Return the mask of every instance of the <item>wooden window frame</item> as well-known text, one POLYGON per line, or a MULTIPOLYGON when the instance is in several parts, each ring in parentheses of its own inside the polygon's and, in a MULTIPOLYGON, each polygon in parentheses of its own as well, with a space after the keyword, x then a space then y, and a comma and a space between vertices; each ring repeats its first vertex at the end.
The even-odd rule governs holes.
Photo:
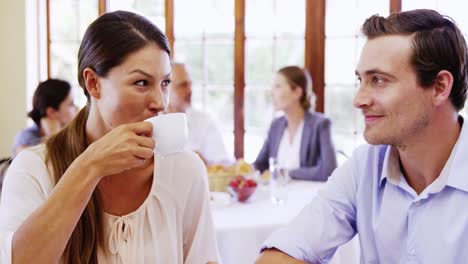
MULTIPOLYGON (((316 111, 320 112, 324 112, 325 80, 325 26, 326 0, 306 0, 305 17, 305 34, 304 67, 311 74, 313 81, 313 89, 316 95, 316 111)), ((235 27, 234 40, 234 99, 233 103, 234 111, 234 154, 236 158, 240 158, 244 157, 244 146, 245 124, 244 106, 245 92, 245 32, 245 0, 234 0, 235 27)), ((172 52, 174 49, 174 0, 165 0, 165 32, 172 52)), ((51 42, 50 29, 50 0, 46 0, 46 4, 47 64, 47 76, 51 78, 51 61, 50 46, 51 42)), ((402 4, 402 0, 389 0, 390 9, 390 13, 401 11, 402 4)), ((97 0, 99 16, 107 12, 107 0, 97 0)), ((170 54, 173 56, 174 52, 170 54)))

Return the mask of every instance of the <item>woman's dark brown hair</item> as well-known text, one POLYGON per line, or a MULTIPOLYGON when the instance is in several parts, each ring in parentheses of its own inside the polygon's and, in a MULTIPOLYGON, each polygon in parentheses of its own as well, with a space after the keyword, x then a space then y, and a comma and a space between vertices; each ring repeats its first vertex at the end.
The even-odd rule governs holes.
POLYGON ((310 75, 306 70, 301 68, 297 66, 287 66, 277 71, 285 77, 292 89, 296 89, 298 88, 302 90, 302 95, 300 101, 302 107, 306 112, 311 108, 312 104, 311 100, 315 100, 315 96, 312 90, 312 79, 310 75))
MULTIPOLYGON (((70 165, 88 146, 85 127, 88 116, 90 104, 90 96, 87 90, 83 75, 83 71, 87 68, 94 70, 98 76, 105 77, 112 68, 122 63, 128 55, 139 50, 148 44, 152 43, 157 45, 169 55, 170 53, 168 42, 166 37, 157 27, 144 17, 130 12, 122 11, 118 11, 102 15, 89 26, 82 40, 78 55, 78 80, 88 100, 86 106, 81 110, 70 124, 57 134, 46 141, 47 152, 46 157, 46 163, 51 165, 56 184, 70 165)), ((68 242, 63 256, 65 263, 79 264, 98 263, 97 256, 98 246, 103 246, 103 240, 102 211, 97 190, 95 190, 88 204, 80 218, 68 242)))
POLYGON ((455 109, 458 111, 464 107, 468 83, 467 48, 465 40, 460 30, 450 18, 444 16, 433 10, 420 9, 410 11, 392 14, 387 18, 375 15, 367 19, 362 26, 362 33, 370 39, 387 35, 407 35, 412 36, 413 53, 410 61, 415 70, 418 77, 419 84, 424 87, 430 87, 434 82, 438 74, 441 70, 448 70, 452 75, 454 80, 450 95, 450 99, 455 109))
POLYGON ((47 111, 48 107, 52 107, 53 109, 58 110, 61 104, 67 97, 70 93, 71 87, 69 83, 65 81, 57 79, 48 79, 48 80, 41 82, 36 89, 33 96, 32 110, 27 114, 34 122, 40 128, 40 120, 47 115, 47 111))

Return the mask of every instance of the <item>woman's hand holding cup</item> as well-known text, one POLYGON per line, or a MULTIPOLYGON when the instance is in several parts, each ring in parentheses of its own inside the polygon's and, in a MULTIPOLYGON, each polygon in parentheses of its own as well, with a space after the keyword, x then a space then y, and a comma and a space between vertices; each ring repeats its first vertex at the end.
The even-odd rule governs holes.
POLYGON ((113 129, 101 138, 91 144, 80 157, 87 163, 87 167, 100 179, 106 176, 115 174, 141 166, 148 159, 153 158, 153 150, 155 146, 155 142, 152 137, 153 124, 146 122, 133 123, 121 125, 113 129))

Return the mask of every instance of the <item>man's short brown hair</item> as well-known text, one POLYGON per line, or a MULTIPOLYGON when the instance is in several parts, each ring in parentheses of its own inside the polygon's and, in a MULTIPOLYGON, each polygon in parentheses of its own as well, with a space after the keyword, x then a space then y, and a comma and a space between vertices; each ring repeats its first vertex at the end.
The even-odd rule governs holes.
POLYGON ((467 75, 467 48, 465 40, 461 32, 452 19, 448 17, 444 16, 433 10, 423 9, 409 11, 392 14, 386 18, 376 15, 369 18, 365 21, 362 27, 362 31, 365 36, 370 39, 386 35, 407 35, 412 36, 413 53, 411 56, 410 61, 415 70, 418 77, 418 81, 421 86, 427 87, 433 84, 438 74, 442 70, 447 70, 453 75, 454 81, 450 95, 450 99, 457 112, 464 107, 468 83, 467 75))

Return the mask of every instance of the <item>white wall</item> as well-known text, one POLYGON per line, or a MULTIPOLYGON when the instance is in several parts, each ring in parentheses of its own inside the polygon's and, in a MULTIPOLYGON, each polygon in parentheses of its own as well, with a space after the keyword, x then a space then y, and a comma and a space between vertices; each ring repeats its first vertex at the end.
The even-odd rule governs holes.
POLYGON ((18 131, 26 126, 26 70, 26 43, 25 0, 0 0, 0 34, 1 38, 0 45, 0 140, 0 157, 11 155, 11 145, 15 135, 18 131))

